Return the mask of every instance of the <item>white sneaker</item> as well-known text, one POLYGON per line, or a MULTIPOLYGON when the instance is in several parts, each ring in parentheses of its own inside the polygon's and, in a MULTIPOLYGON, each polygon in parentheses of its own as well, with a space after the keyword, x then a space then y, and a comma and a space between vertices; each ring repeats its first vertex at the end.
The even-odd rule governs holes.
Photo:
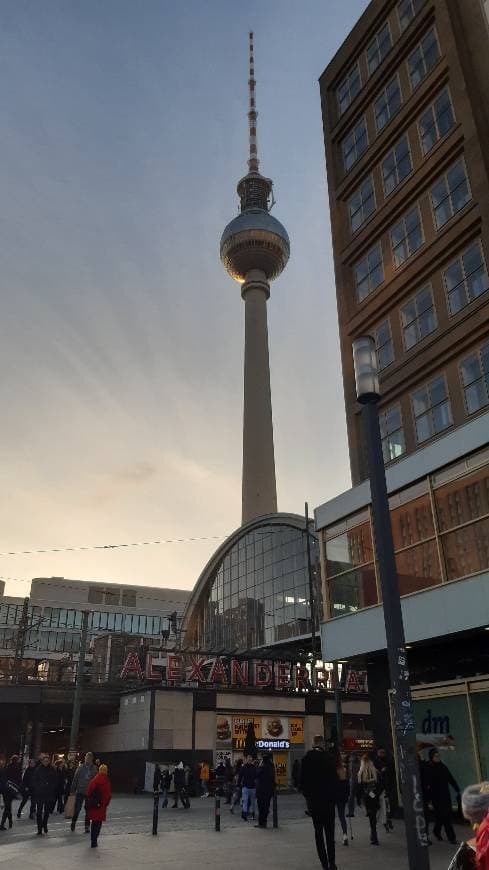
POLYGON ((348 836, 349 835, 345 834, 343 836, 343 844, 344 846, 348 846, 349 844, 348 836))

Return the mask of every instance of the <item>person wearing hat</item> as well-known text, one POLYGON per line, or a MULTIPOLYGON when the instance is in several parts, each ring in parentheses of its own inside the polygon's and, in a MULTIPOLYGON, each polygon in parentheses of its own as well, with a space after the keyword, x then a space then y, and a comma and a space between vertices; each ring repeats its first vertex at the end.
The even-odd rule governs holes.
POLYGON ((91 834, 91 847, 95 849, 98 845, 98 838, 103 822, 106 821, 106 811, 111 799, 111 785, 108 776, 108 768, 106 764, 101 764, 97 773, 89 783, 86 794, 86 812, 91 824, 90 832, 91 834))

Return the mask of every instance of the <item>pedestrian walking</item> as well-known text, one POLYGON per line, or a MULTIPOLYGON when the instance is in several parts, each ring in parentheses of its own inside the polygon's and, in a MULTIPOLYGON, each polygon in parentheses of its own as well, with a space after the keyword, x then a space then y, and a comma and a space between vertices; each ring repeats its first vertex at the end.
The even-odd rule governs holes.
POLYGON ((171 808, 177 808, 179 799, 180 799, 183 806, 186 810, 190 807, 190 803, 185 785, 185 772, 183 762, 180 762, 174 769, 173 775, 174 787, 174 802, 171 808))
POLYGON ((201 797, 204 798, 209 797, 209 789, 210 769, 209 765, 206 760, 200 763, 199 774, 199 778, 201 789, 201 797))
POLYGON ((440 832, 444 826, 448 841, 453 844, 457 843, 455 832, 452 823, 452 803, 450 791, 450 785, 455 792, 458 800, 460 796, 460 788, 448 768, 442 761, 438 749, 432 748, 429 753, 428 779, 429 783, 430 798, 433 808, 435 819, 433 834, 439 841, 443 840, 440 832))
POLYGON ((33 778, 33 784, 36 803, 37 829, 37 835, 48 834, 48 822, 49 816, 52 812, 56 801, 57 773, 55 769, 51 764, 51 757, 46 754, 42 756, 40 765, 35 770, 33 778))
POLYGON ((382 785, 380 781, 380 776, 376 768, 368 754, 364 754, 361 759, 360 767, 358 775, 358 781, 360 792, 370 824, 370 841, 372 845, 379 845, 377 830, 377 818, 380 807, 379 795, 382 790, 382 785))
POLYGON ((85 802, 86 813, 90 822, 91 848, 98 848, 98 839, 102 825, 106 820, 106 811, 111 799, 111 786, 108 774, 108 767, 104 764, 100 764, 98 771, 88 784, 86 793, 85 802))
POLYGON ((7 765, 3 757, 0 762, 0 793, 3 797, 4 807, 0 824, 0 830, 6 830, 5 824, 8 820, 8 826, 10 830, 13 824, 12 815, 12 803, 15 798, 21 797, 22 792, 21 779, 21 768, 18 756, 13 755, 7 765))
POLYGON ((348 810, 347 817, 352 818, 355 816, 355 805, 358 795, 358 774, 360 766, 360 762, 357 753, 351 753, 348 760, 349 795, 348 802, 348 810))
POLYGON ((336 804, 336 808, 342 831, 343 839, 343 846, 349 846, 347 823, 346 818, 346 807, 349 799, 350 787, 347 763, 347 759, 345 754, 339 754, 337 761, 338 789, 336 804))
POLYGON ((262 754, 262 760, 257 772, 256 783, 256 797, 258 809, 258 824, 254 827, 261 828, 266 828, 270 807, 271 800, 276 787, 275 774, 275 768, 273 762, 273 757, 271 753, 267 752, 262 754))
POLYGON ((338 777, 336 767, 336 760, 333 754, 325 751, 323 737, 319 735, 313 739, 313 747, 304 757, 302 761, 300 786, 306 800, 308 809, 313 822, 317 852, 322 867, 326 870, 336 870, 334 829, 335 825, 335 809, 338 792, 338 777))
MULTIPOLYGON (((75 795, 75 803, 73 816, 71 822, 71 831, 75 832, 76 823, 84 802, 85 796, 90 782, 97 773, 97 769, 93 761, 93 753, 87 752, 85 756, 84 761, 76 770, 73 777, 70 793, 75 795)), ((88 816, 85 811, 85 833, 89 833, 90 829, 90 824, 88 816)))
POLYGON ((57 776, 56 799, 56 808, 58 813, 63 813, 64 811, 65 796, 66 776, 66 766, 64 760, 61 760, 56 763, 55 767, 57 776))
POLYGON ((241 801, 241 787, 239 779, 240 770, 243 764, 243 759, 238 759, 235 765, 233 779, 233 786, 230 811, 233 815, 235 807, 240 805, 241 801))
POLYGON ((64 802, 65 806, 71 791, 72 784, 76 770, 76 762, 71 758, 66 766, 65 775, 65 781, 64 802))
POLYGON ((247 822, 249 814, 254 820, 255 816, 256 784, 257 774, 258 770, 251 755, 246 755, 244 762, 240 769, 238 776, 238 784, 241 789, 242 819, 247 822))
POLYGON ((21 818, 22 811, 27 802, 30 800, 30 805, 29 818, 34 819, 36 807, 34 793, 33 778, 36 767, 36 763, 35 759, 29 759, 27 768, 26 768, 22 778, 22 799, 17 812, 17 818, 21 818))
POLYGON ((397 804, 397 791, 395 769, 394 761, 387 751, 384 747, 379 747, 374 756, 374 764, 380 775, 383 787, 383 791, 379 794, 382 816, 382 822, 387 833, 394 830, 392 819, 392 814, 397 804))
POLYGON ((170 787, 172 777, 167 767, 162 769, 159 763, 156 763, 153 781, 153 791, 161 793, 162 799, 162 808, 166 808, 168 804, 168 794, 170 787))

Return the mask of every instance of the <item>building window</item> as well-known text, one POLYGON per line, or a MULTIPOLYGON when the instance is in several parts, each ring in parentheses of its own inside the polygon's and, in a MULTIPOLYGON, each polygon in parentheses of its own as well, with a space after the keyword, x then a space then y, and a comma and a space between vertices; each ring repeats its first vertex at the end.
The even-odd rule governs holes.
POLYGON ((436 228, 440 229, 459 211, 470 201, 471 195, 464 160, 458 160, 448 171, 433 187, 431 191, 431 197, 436 228))
POLYGON ((419 444, 443 431, 452 425, 452 415, 445 377, 441 375, 412 394, 412 398, 417 440, 419 444))
POLYGON ((375 331, 375 338, 379 371, 388 367, 394 360, 394 351, 389 319, 385 319, 375 331))
POLYGON ((342 142, 342 148, 343 160, 345 171, 348 171, 360 157, 363 152, 368 148, 368 139, 365 118, 362 117, 342 142))
POLYGON ((436 33, 433 27, 423 38, 408 59, 408 70, 412 89, 414 91, 435 65, 439 58, 440 54, 436 33))
POLYGON ((419 11, 420 11, 426 0, 402 0, 398 4, 397 9, 400 27, 401 31, 405 30, 410 23, 419 11))
POLYGON ((397 74, 389 83, 374 103, 374 113, 377 132, 381 131, 395 114, 399 111, 402 102, 402 98, 399 80, 397 74))
POLYGON ((386 197, 392 193, 396 188, 412 171, 412 162, 408 139, 405 135, 387 155, 382 163, 382 173, 384 192, 386 197))
POLYGON ((411 256, 419 249, 423 242, 421 219, 418 206, 417 205, 403 216, 401 220, 392 227, 390 231, 390 236, 393 255, 394 268, 398 268, 411 256))
POLYGON ((480 348, 477 352, 461 362, 460 367, 461 378, 464 390, 466 408, 469 415, 474 413, 489 404, 489 343, 480 348))
POLYGON ((455 118, 450 96, 448 89, 446 87, 428 108, 423 112, 418 121, 418 126, 422 151, 425 155, 431 150, 438 141, 444 137, 455 124, 455 118))
POLYGON ((370 175, 364 181, 348 202, 348 208, 351 230, 354 234, 371 215, 375 210, 376 206, 372 176, 370 175))
POLYGON ((404 434, 402 422, 401 410, 399 405, 396 405, 379 414, 379 419, 384 462, 387 463, 396 459, 403 455, 406 451, 404 434))
POLYGON ((444 282, 448 297, 449 314, 454 315, 489 288, 489 281, 482 250, 481 243, 477 240, 460 256, 447 267, 443 273, 444 282))
POLYGON ((437 323, 436 312, 434 306, 431 286, 428 285, 417 292, 415 296, 401 308, 401 320, 405 350, 409 350, 422 340, 428 335, 435 331, 437 327, 437 323))
POLYGON ((370 44, 367 49, 367 60, 369 75, 372 75, 374 71, 378 68, 391 49, 392 43, 389 25, 387 21, 376 35, 370 44))
POLYGON ((354 268, 354 276, 357 300, 359 303, 376 289, 384 281, 384 275, 381 245, 379 243, 370 250, 368 254, 357 263, 354 268))
POLYGON ((359 64, 358 61, 340 84, 337 90, 337 96, 339 112, 340 116, 344 113, 353 101, 360 91, 362 86, 359 64))

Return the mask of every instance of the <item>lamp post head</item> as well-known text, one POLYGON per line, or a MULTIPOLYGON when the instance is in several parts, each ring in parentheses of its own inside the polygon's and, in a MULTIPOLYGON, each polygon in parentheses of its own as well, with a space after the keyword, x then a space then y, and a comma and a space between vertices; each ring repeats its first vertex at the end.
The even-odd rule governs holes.
POLYGON ((379 381, 377 357, 375 339, 371 336, 365 335, 355 339, 352 344, 356 386, 357 399, 359 403, 366 404, 372 402, 378 402, 381 396, 379 381))

